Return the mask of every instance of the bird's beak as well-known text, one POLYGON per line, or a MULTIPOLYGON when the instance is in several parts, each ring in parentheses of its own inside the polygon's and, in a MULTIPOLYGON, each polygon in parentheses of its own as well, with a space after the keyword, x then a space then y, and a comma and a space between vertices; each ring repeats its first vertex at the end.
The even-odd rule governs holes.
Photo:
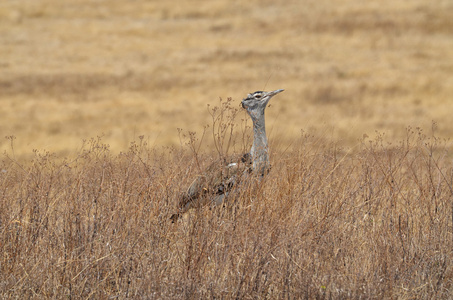
POLYGON ((272 97, 279 93, 284 91, 284 89, 277 89, 279 90, 272 91, 268 93, 268 96, 272 97))

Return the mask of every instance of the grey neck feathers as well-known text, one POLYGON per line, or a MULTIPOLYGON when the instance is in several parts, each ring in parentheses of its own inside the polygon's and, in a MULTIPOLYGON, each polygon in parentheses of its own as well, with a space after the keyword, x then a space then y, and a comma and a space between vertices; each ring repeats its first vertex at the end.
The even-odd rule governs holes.
POLYGON ((253 140, 253 144, 250 152, 252 159, 253 165, 252 163, 253 172, 258 175, 264 175, 269 167, 268 150, 268 143, 265 128, 264 109, 262 112, 256 115, 252 116, 254 136, 253 140))

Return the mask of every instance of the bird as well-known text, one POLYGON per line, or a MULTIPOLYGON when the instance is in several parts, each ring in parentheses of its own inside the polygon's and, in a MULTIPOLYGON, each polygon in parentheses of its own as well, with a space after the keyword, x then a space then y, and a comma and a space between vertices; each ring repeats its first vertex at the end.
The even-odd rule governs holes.
POLYGON ((210 202, 216 205, 222 204, 225 198, 235 185, 237 185, 245 178, 252 176, 260 178, 267 174, 270 168, 268 148, 268 142, 265 127, 265 109, 272 97, 284 91, 283 88, 268 92, 262 91, 256 91, 247 95, 247 97, 242 100, 241 104, 251 118, 253 125, 253 143, 249 152, 242 155, 230 157, 228 160, 224 158, 216 161, 209 165, 202 174, 197 176, 186 191, 180 198, 178 205, 178 212, 173 214, 170 218, 174 224, 179 217, 193 207, 201 206, 210 202))

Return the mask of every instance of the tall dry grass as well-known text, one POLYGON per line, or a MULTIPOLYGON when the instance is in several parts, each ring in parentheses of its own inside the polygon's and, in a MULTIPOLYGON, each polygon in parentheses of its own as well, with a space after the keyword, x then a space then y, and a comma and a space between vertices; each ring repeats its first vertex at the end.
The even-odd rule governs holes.
MULTIPOLYGON (((453 214, 452 193, 453 177, 451 159, 446 142, 418 130, 408 129, 406 139, 391 146, 382 135, 370 141, 365 138, 353 152, 343 149, 334 143, 326 143, 322 137, 303 134, 290 149, 273 151, 271 172, 260 182, 252 181, 237 192, 224 207, 207 207, 192 209, 179 223, 171 224, 169 217, 175 210, 178 197, 201 167, 220 154, 215 151, 200 154, 197 147, 201 140, 193 133, 182 139, 182 147, 157 151, 140 138, 124 153, 113 155, 101 139, 89 139, 75 160, 62 160, 49 153, 36 152, 33 161, 23 165, 10 156, 4 156, 0 176, 0 297, 5 298, 67 298, 71 299, 176 298, 194 299, 215 298, 317 299, 450 298, 453 281, 453 214)), ((228 141, 228 118, 209 129, 220 142, 228 141)))

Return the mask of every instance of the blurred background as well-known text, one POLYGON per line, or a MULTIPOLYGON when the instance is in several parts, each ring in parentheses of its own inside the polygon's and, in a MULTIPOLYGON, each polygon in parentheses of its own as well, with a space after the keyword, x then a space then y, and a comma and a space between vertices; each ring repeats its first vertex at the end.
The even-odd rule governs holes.
MULTIPOLYGON (((267 110, 267 128, 271 138, 284 145, 298 138, 303 130, 335 141, 352 148, 364 135, 372 137, 378 132, 383 133, 391 140, 403 140, 408 126, 430 132, 435 121, 437 136, 449 138, 453 133, 451 116, 453 109, 453 1, 399 0, 362 1, 358 0, 252 0, 248 1, 212 0, 149 1, 97 0, 2 0, 0 7, 0 150, 11 153, 11 140, 3 137, 14 136, 14 156, 31 156, 33 149, 48 150, 63 156, 78 152, 84 139, 99 136, 115 151, 123 151, 141 135, 154 147, 179 145, 178 128, 202 133, 204 125, 212 123, 206 105, 217 105, 220 99, 231 97, 238 108, 241 100, 250 92, 283 88, 285 92, 274 98, 267 110)), ((247 118, 242 111, 239 118, 247 118)))

